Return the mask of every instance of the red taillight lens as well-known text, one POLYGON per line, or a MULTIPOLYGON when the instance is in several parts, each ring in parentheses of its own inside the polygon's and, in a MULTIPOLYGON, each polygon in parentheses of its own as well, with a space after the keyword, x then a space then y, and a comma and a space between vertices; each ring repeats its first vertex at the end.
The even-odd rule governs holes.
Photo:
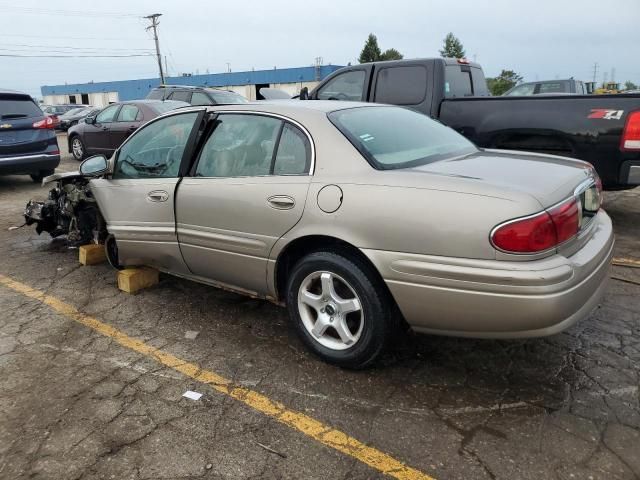
POLYGON ((556 230, 550 215, 545 211, 537 215, 519 220, 509 222, 495 229, 492 235, 492 241, 495 247, 508 252, 521 253, 533 253, 546 250, 556 245, 557 241, 556 230))
POLYGON ((54 128, 57 123, 58 123, 58 119, 57 117, 52 115, 53 116, 48 116, 44 119, 37 122, 33 123, 33 128, 49 129, 54 128))
POLYGON ((621 150, 634 151, 640 151, 640 111, 634 111, 628 115, 625 127, 623 133, 620 146, 621 150))
POLYGON ((580 213, 578 203, 575 197, 555 207, 547 212, 542 212, 533 216, 508 222, 495 228, 491 237, 493 245, 500 250, 513 253, 535 253, 547 250, 570 239, 578 233, 580 226, 580 213))
POLYGON ((556 229, 557 243, 559 244, 571 238, 578 233, 580 225, 580 215, 577 201, 574 199, 571 200, 560 205, 550 210, 549 213, 556 229))

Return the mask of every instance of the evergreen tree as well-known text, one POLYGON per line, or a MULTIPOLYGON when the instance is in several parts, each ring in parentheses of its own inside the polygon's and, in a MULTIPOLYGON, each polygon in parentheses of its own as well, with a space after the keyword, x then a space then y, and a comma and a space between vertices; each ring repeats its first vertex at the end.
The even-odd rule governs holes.
POLYGON ((462 44, 459 39, 450 32, 446 36, 444 40, 443 49, 439 51, 441 56, 447 58, 465 58, 465 51, 462 44))
POLYGON ((397 50, 393 48, 390 48, 383 52, 380 57, 380 60, 399 60, 403 59, 403 55, 397 50))
POLYGON ((381 51, 378 45, 377 38, 374 34, 370 33, 364 47, 361 52, 359 59, 359 63, 365 63, 374 62, 380 60, 381 55, 381 51))

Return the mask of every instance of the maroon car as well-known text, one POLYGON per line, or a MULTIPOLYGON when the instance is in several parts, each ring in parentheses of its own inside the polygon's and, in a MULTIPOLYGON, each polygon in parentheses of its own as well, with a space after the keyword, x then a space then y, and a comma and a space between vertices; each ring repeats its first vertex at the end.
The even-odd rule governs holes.
POLYGON ((86 117, 83 122, 79 123, 68 130, 68 140, 69 150, 76 160, 80 161, 91 154, 103 154, 109 156, 140 126, 150 120, 168 111, 185 106, 190 106, 186 102, 167 100, 137 100, 116 103, 109 105, 93 116, 86 117))

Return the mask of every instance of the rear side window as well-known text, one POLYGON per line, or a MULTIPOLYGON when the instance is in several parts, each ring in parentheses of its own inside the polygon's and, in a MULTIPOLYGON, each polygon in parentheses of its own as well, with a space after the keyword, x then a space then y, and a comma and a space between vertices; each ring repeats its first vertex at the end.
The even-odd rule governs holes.
POLYGON ((422 114, 406 108, 391 107, 364 107, 339 110, 328 114, 330 120, 350 141, 375 169, 384 170, 415 167, 436 161, 474 153, 478 151, 476 147, 462 135, 422 114))
POLYGON ((489 96, 490 94, 482 68, 471 67, 473 90, 473 96, 489 96))
POLYGON ((189 91, 175 91, 168 97, 172 100, 181 101, 189 103, 190 101, 191 96, 191 92, 189 91))
POLYGON ((229 91, 217 91, 209 90, 208 92, 217 104, 239 104, 248 103, 247 99, 241 95, 237 93, 229 91))
POLYGON ((445 67, 445 79, 444 94, 446 98, 464 97, 473 96, 471 69, 468 65, 449 65, 445 67))
POLYGON ((212 103, 211 99, 205 94, 201 92, 194 92, 192 95, 191 104, 195 106, 204 105, 211 105, 212 103))
POLYGON ((138 108, 134 105, 123 105, 118 115, 117 120, 119 122, 134 122, 138 116, 139 112, 138 108))
POLYGON ((317 91, 317 99, 324 100, 337 100, 360 101, 363 99, 363 94, 365 79, 365 70, 353 70, 338 75, 330 80, 317 91))
POLYGON ((426 94, 427 78, 427 69, 421 65, 415 65, 413 66, 408 66, 384 68, 380 70, 377 76, 374 101, 380 103, 385 103, 399 105, 417 105, 423 102, 426 94))
POLYGON ((148 94, 146 98, 148 99, 161 100, 164 98, 165 90, 163 89, 154 89, 148 94))
POLYGON ((34 103, 30 97, 19 95, 0 95, 0 119, 22 118, 39 117, 43 117, 43 111, 34 103))
POLYGON ((273 172, 274 175, 298 175, 308 173, 310 164, 310 147, 308 139, 298 128, 286 123, 283 129, 278 146, 273 172))

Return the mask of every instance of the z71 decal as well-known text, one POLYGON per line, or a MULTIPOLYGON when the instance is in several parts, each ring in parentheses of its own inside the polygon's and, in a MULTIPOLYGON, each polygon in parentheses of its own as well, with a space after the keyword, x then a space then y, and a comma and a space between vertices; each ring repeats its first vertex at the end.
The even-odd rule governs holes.
POLYGON ((587 118, 592 119, 618 120, 622 118, 624 110, 597 109, 596 109, 592 109, 590 114, 587 118))

